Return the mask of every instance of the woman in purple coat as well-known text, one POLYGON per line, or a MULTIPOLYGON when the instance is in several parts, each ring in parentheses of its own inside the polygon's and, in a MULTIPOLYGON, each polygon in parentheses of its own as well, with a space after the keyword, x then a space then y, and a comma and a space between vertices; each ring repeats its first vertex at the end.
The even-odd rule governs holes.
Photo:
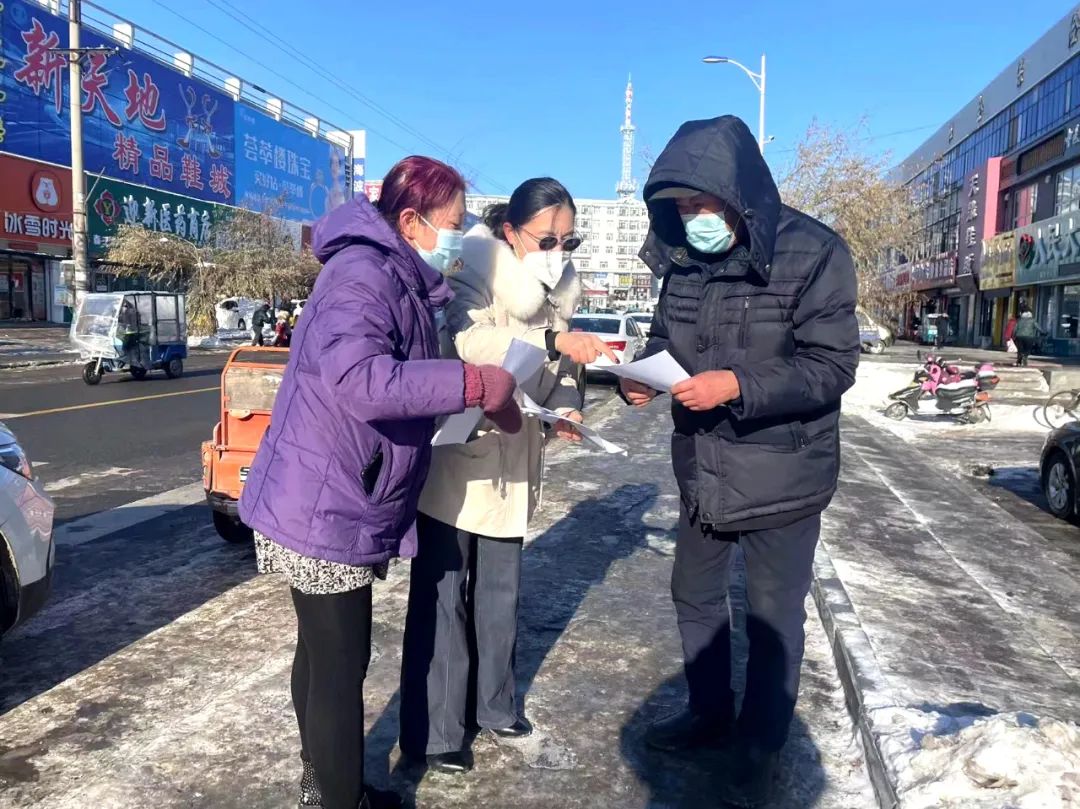
POLYGON ((410 157, 397 164, 386 176, 377 209, 361 196, 341 205, 314 225, 314 251, 324 266, 293 337, 290 360, 275 405, 272 422, 255 459, 240 504, 241 518, 255 530, 259 571, 283 573, 289 584, 298 621, 298 637, 292 675, 292 695, 300 731, 303 766, 299 804, 337 809, 400 807, 399 797, 364 786, 363 684, 370 656, 373 579, 383 577, 390 557, 416 555, 415 507, 427 473, 436 417, 478 406, 516 431, 521 426, 512 377, 500 368, 440 359, 434 314, 453 297, 440 271, 452 268, 460 252, 465 183, 454 169, 430 158, 410 157))

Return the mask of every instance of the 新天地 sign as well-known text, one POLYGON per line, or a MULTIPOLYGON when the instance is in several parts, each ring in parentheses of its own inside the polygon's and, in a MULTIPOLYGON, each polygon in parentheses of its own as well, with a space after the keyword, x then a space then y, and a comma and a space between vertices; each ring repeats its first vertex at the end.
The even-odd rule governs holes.
MULTIPOLYGON (((105 47, 116 53, 90 53, 85 57, 82 78, 84 161, 89 187, 101 175, 217 204, 234 205, 260 211, 272 205, 276 216, 302 222, 312 221, 349 197, 346 149, 261 112, 220 89, 84 26, 81 44, 84 48, 105 47)), ((0 6, 0 34, 2 38, 0 80, 0 151, 67 167, 71 158, 68 69, 68 22, 28 0, 5 0, 0 6)))

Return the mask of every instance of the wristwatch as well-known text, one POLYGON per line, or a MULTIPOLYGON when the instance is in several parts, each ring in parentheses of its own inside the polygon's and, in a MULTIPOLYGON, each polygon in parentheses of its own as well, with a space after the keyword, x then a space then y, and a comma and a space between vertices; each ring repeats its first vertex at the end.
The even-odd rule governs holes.
POLYGON ((548 359, 551 361, 557 361, 562 355, 556 350, 555 345, 556 338, 558 333, 551 329, 545 330, 545 343, 548 354, 548 359))

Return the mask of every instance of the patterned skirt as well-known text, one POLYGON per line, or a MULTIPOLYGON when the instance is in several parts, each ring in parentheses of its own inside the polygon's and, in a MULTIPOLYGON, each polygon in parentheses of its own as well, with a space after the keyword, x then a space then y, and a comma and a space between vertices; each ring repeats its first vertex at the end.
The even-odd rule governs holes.
POLYGON ((294 589, 309 595, 323 595, 347 592, 371 585, 376 578, 385 579, 387 574, 387 565, 367 566, 357 566, 308 557, 283 546, 255 531, 255 546, 258 572, 265 574, 282 574, 294 589))

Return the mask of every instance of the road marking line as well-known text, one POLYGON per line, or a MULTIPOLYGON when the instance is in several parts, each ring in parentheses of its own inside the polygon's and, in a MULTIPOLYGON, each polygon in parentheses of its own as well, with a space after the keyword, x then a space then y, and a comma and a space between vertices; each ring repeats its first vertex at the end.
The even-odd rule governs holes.
POLYGON ((205 501, 205 494, 202 483, 198 482, 160 493, 67 523, 57 528, 54 533, 55 545, 63 547, 73 547, 91 542, 113 533, 131 528, 139 524, 205 501))
POLYGON ((220 386, 216 386, 185 391, 181 391, 101 402, 55 408, 19 413, 3 414, 3 419, 8 420, 82 410, 122 404, 132 403, 216 391, 220 391, 220 386))

